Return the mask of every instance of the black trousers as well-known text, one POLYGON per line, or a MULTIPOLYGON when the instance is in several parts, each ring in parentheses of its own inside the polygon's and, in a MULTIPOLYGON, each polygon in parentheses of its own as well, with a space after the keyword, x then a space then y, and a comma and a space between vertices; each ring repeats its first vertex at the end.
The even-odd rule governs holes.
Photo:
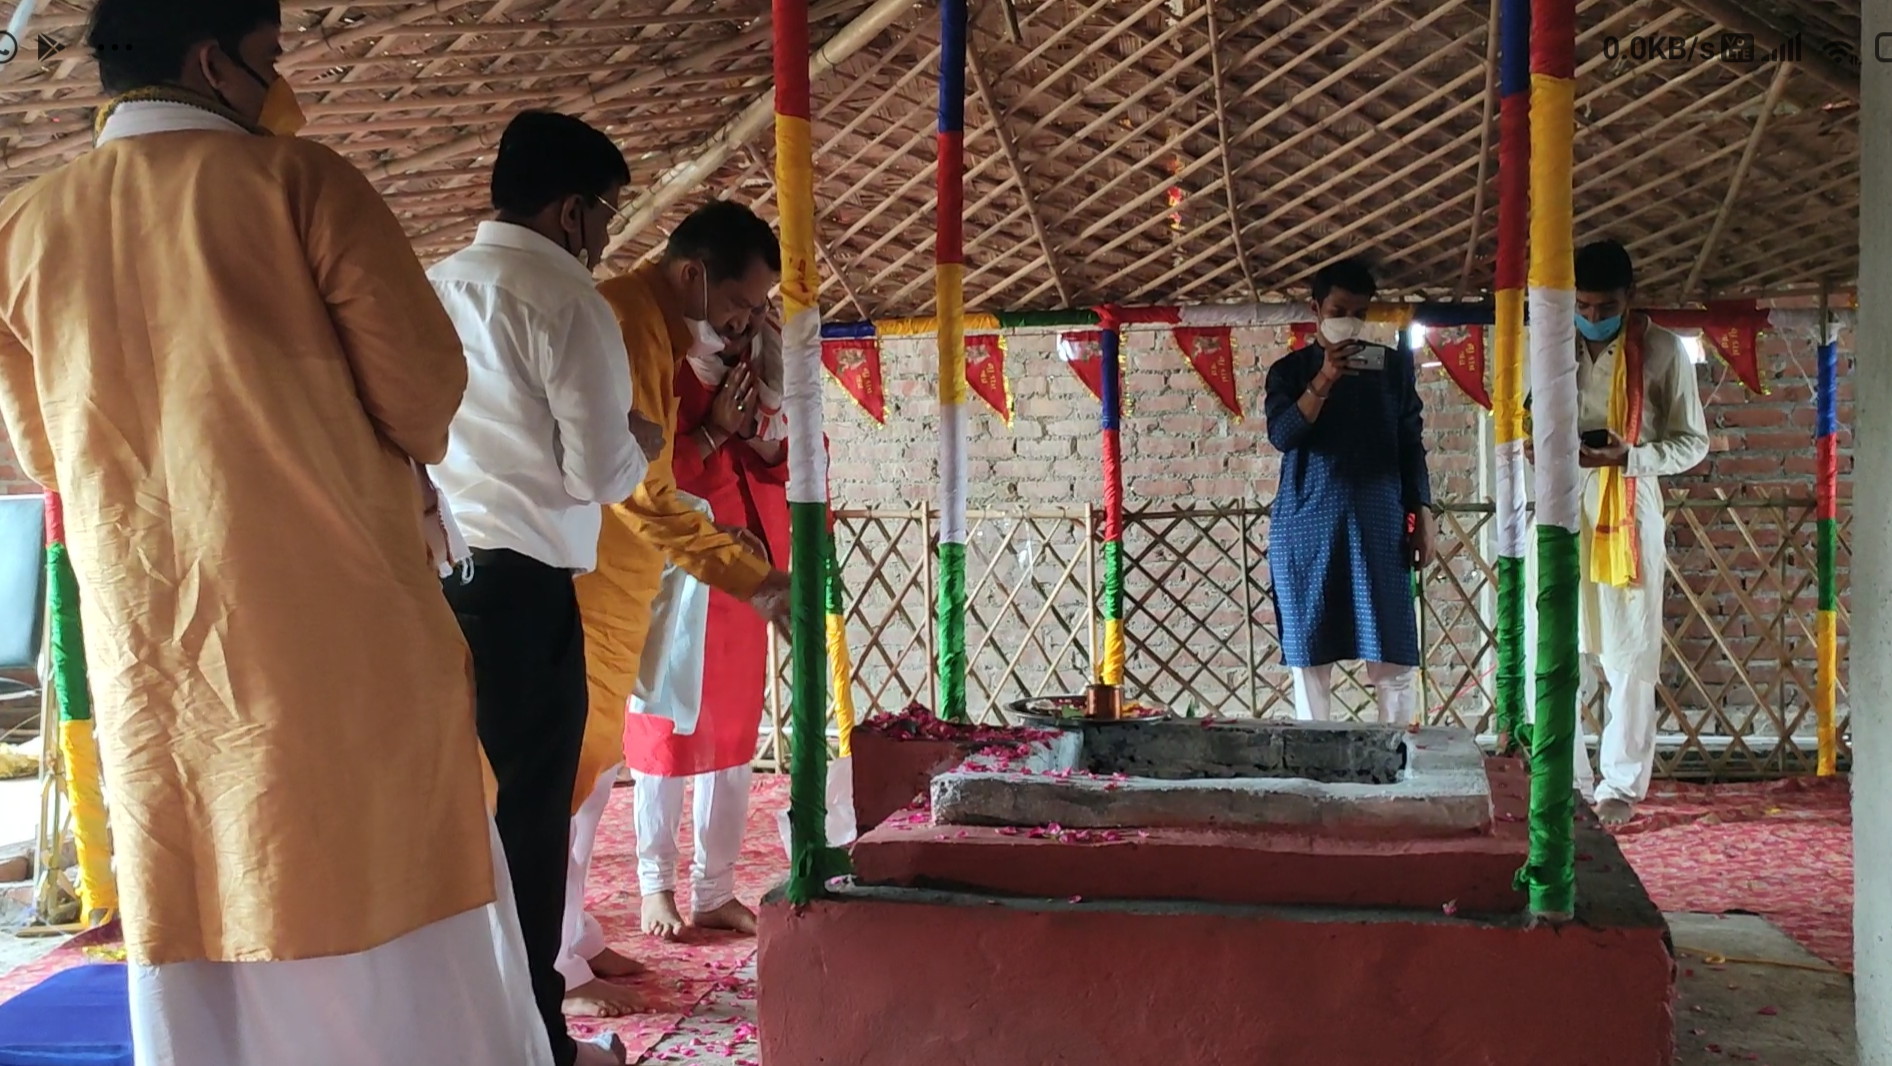
POLYGON ((496 825, 505 853, 527 956, 533 993, 550 1037, 555 1063, 571 1066, 577 1047, 568 1033, 562 1008, 566 984, 555 968, 562 931, 572 801, 586 722, 588 698, 582 627, 571 573, 509 551, 476 552, 474 580, 464 585, 456 574, 442 584, 472 653, 476 677, 478 734, 497 781, 496 825))

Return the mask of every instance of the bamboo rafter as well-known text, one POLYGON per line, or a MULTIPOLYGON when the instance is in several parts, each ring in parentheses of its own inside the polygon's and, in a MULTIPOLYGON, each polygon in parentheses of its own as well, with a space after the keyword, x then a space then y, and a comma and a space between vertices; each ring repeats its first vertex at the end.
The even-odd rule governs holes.
MULTIPOLYGON (((1020 0, 975 7, 966 217, 968 310, 1019 311, 1072 303, 1185 303, 1294 298, 1316 268, 1349 254, 1371 255, 1388 298, 1484 297, 1495 239, 1489 183, 1489 3, 1317 0, 1020 0), (1172 224, 1169 190, 1184 193, 1172 224)), ((284 5, 286 70, 312 119, 308 135, 332 145, 375 179, 427 259, 455 250, 485 213, 486 171, 503 122, 521 107, 552 107, 578 114, 615 136, 633 166, 632 201, 659 177, 700 159, 716 132, 771 92, 766 6, 755 0, 367 0, 351 4, 293 0, 284 5)), ((1828 280, 1843 287, 1857 271, 1858 79, 1820 57, 1783 83, 1769 64, 1673 63, 1605 56, 1606 42, 1799 28, 1805 52, 1860 39, 1857 0, 1697 0, 1653 6, 1629 0, 1586 0, 1580 5, 1576 214, 1581 231, 1620 237, 1634 250, 1646 299, 1733 298, 1828 280)), ((923 2, 813 86, 825 299, 862 318, 928 314, 932 224, 931 119, 937 30, 923 2)), ((0 72, 0 193, 45 173, 89 144, 89 110, 101 103, 93 64, 76 45, 84 0, 47 0, 33 25, 69 47, 42 67, 29 52, 0 72)), ((771 146, 761 134, 738 146, 617 251, 614 269, 645 258, 685 209, 709 195, 738 195, 767 208, 771 146)), ((824 41, 868 8, 871 0, 817 0, 814 39, 824 41)))

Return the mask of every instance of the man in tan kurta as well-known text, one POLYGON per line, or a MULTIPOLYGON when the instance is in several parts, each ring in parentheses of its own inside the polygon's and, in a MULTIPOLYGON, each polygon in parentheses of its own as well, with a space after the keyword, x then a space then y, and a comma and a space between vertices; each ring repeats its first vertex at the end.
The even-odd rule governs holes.
MULTIPOLYGON (((706 584, 749 602, 775 623, 786 625, 788 576, 769 565, 752 535, 718 527, 678 491, 672 469, 677 409, 674 381, 679 363, 696 346, 723 348, 722 335, 740 335, 755 307, 764 306, 780 272, 780 249, 767 225, 742 205, 716 200, 680 223, 661 259, 600 285, 600 290, 617 314, 631 363, 634 409, 662 421, 666 445, 629 501, 605 509, 596 570, 577 579, 591 705, 572 810, 577 815, 623 761, 626 704, 634 689, 665 562, 671 562, 706 584)), ((575 839, 567 900, 566 955, 586 938, 582 888, 590 842, 575 839)), ((646 900, 645 927, 650 926, 652 900, 646 900)))
POLYGON ((259 115, 293 131, 294 99, 274 73, 278 26, 252 3, 184 5, 171 0, 99 0, 89 38, 113 101, 100 116, 99 146, 0 204, 0 414, 26 474, 63 497, 71 558, 77 573, 120 883, 137 1062, 196 1066, 331 1062, 378 1066, 429 1060, 504 1066, 550 1061, 524 989, 507 989, 517 934, 508 899, 495 903, 495 863, 465 646, 430 564, 414 463, 440 459, 467 376, 459 341, 392 214, 362 175, 327 147, 264 130, 259 115), (168 47, 177 70, 154 78, 168 47))

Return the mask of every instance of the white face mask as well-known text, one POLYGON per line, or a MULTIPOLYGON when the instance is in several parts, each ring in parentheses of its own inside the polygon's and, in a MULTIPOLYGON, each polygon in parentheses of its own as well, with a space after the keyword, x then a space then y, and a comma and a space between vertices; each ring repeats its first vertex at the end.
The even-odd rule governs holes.
POLYGON ((1355 317, 1340 317, 1321 320, 1319 332, 1324 344, 1333 346, 1362 338, 1368 324, 1363 319, 1355 317))
POLYGON ((710 323, 704 320, 696 319, 689 322, 692 332, 692 340, 689 356, 693 360, 719 359, 726 342, 710 323))
MULTIPOLYGON (((688 319, 692 334, 692 346, 688 357, 694 360, 706 359, 714 356, 719 357, 727 342, 711 323, 704 319, 688 319)), ((703 301, 705 314, 707 313, 709 298, 706 268, 703 274, 703 301)))

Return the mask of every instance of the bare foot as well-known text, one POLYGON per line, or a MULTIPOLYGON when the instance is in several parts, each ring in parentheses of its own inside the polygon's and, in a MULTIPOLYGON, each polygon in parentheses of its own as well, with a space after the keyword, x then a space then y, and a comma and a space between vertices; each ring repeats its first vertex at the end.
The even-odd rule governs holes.
POLYGON ((641 927, 644 934, 658 936, 667 940, 676 940, 682 932, 684 924, 675 904, 673 892, 658 892, 643 897, 641 905, 641 927))
POLYGON ((595 979, 568 991, 563 1002, 563 1012, 570 1016, 612 1018, 640 1012, 646 1008, 641 995, 628 988, 595 979))
POLYGON ((755 914, 738 900, 733 899, 712 911, 693 913, 691 923, 700 928, 732 931, 745 935, 755 935, 757 930, 755 914))
POLYGON ((1596 809, 1599 820, 1603 825, 1612 827, 1626 824, 1634 818, 1634 808, 1632 804, 1619 799, 1607 799, 1600 802, 1596 809))
POLYGON ((587 961, 590 968, 596 976, 606 978, 616 978, 636 976, 648 972, 648 967, 641 963, 607 947, 587 961))

